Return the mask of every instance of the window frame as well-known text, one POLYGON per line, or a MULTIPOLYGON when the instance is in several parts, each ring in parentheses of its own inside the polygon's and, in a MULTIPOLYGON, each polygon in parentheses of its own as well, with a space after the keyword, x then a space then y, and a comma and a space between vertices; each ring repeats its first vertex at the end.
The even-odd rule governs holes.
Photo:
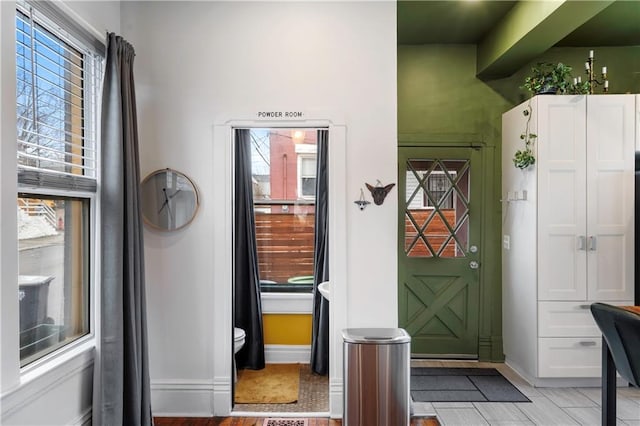
MULTIPOLYGON (((257 200, 254 193, 253 205, 255 212, 270 209, 267 207, 262 207, 271 205, 279 206, 286 212, 293 214, 290 210, 291 207, 313 205, 315 211, 315 189, 314 196, 309 196, 303 197, 301 194, 301 172, 302 162, 301 158, 311 159, 312 158, 315 164, 317 160, 317 143, 294 143, 295 163, 296 170, 295 191, 295 199, 287 199, 271 198, 271 191, 268 198, 264 200, 257 200)), ((303 282, 278 282, 272 281, 266 278, 261 278, 260 283, 260 290, 263 295, 279 295, 288 294, 307 295, 313 292, 313 283, 303 282)), ((269 134, 273 131, 293 130, 314 131, 326 128, 313 126, 307 127, 275 126, 252 126, 247 127, 251 132, 258 131, 265 131, 269 134)), ((237 143, 234 135, 233 144, 237 143)), ((301 276, 301 280, 309 276, 301 276)), ((252 144, 256 140, 252 137, 252 144)), ((268 175, 271 176, 271 167, 268 175)), ((314 176, 317 177, 317 170, 314 176)), ((260 252, 258 256, 260 259, 260 252)))
MULTIPOLYGON (((429 173, 428 177, 427 175, 425 184, 428 186, 432 183, 430 179, 438 177, 436 178, 445 182, 449 185, 442 191, 433 191, 430 189, 428 190, 432 193, 440 193, 443 195, 450 190, 453 185, 448 179, 445 172, 441 170, 437 170, 429 173)), ((449 209, 456 205, 457 198, 457 194, 455 190, 449 194, 448 204, 452 207, 444 207, 440 206, 441 209, 449 209)), ((426 209, 435 209, 436 206, 432 204, 430 200, 425 191, 423 191, 423 207, 426 209)), ((457 171, 450 171, 448 172, 453 178, 454 181, 457 176, 457 171)), ((442 201, 439 197, 436 201, 440 202, 442 201)))
MULTIPOLYGON (((101 87, 105 61, 104 52, 105 45, 72 20, 54 5, 44 2, 17 1, 15 7, 14 30, 15 35, 20 30, 17 24, 19 18, 18 13, 25 15, 30 28, 36 24, 60 41, 82 53, 82 74, 83 78, 82 95, 82 144, 80 148, 85 149, 85 142, 92 136, 90 149, 94 150, 92 175, 86 177, 83 166, 81 174, 69 174, 41 169, 30 169, 18 165, 16 155, 17 191, 17 199, 22 196, 40 198, 60 198, 85 202, 88 210, 86 228, 87 235, 83 235, 83 254, 82 265, 87 268, 82 281, 84 292, 82 310, 86 312, 87 332, 36 358, 26 357, 26 363, 18 356, 21 377, 29 377, 50 363, 67 357, 83 348, 95 347, 97 295, 99 267, 97 263, 98 255, 98 213, 100 206, 99 182, 100 170, 100 109, 101 87)), ((16 60, 15 77, 17 83, 18 64, 16 60)), ((18 113, 17 96, 16 92, 16 113, 18 113)), ((18 153, 18 142, 16 137, 16 153, 18 153)), ((16 35, 16 49, 19 42, 16 35)), ((15 258, 19 262, 19 254, 15 258)))
MULTIPOLYGON (((317 144, 296 143, 294 147, 296 156, 297 194, 298 198, 302 200, 311 200, 315 202, 315 187, 313 196, 303 194, 303 187, 302 178, 308 178, 311 176, 303 176, 302 173, 303 168, 302 164, 304 160, 313 160, 313 162, 317 164, 317 144)), ((317 169, 313 179, 317 178, 317 169)), ((313 129, 304 129, 307 131, 313 129)))
POLYGON ((304 188, 303 179, 310 178, 317 179, 317 172, 312 176, 308 175, 304 176, 302 171, 304 170, 303 163, 305 161, 313 161, 315 164, 317 161, 317 154, 298 153, 297 158, 298 162, 297 166, 298 170, 297 174, 297 178, 298 198, 306 200, 315 200, 315 184, 314 187, 314 194, 310 195, 304 194, 304 188))
MULTIPOLYGON (((21 373, 29 373, 38 369, 52 361, 62 357, 66 353, 74 351, 95 339, 96 297, 97 283, 98 277, 97 273, 98 267, 96 263, 97 239, 97 220, 98 198, 97 193, 82 191, 77 192, 46 188, 22 187, 19 184, 17 197, 24 195, 38 197, 56 197, 70 199, 88 200, 88 221, 86 241, 87 258, 85 262, 88 269, 86 276, 88 281, 85 285, 87 293, 84 309, 88 311, 88 328, 86 333, 63 345, 23 364, 19 357, 21 373)), ((19 254, 16 259, 19 261, 19 254)))
MULTIPOLYGON (((82 129, 90 129, 94 137, 92 146, 85 148, 94 152, 94 158, 88 157, 86 158, 94 163, 91 175, 55 171, 30 167, 23 167, 18 164, 19 186, 22 180, 29 184, 45 182, 45 186, 63 189, 86 190, 96 191, 99 172, 99 119, 100 107, 99 103, 105 57, 104 52, 96 49, 89 43, 74 36, 73 28, 66 31, 60 26, 71 23, 54 13, 55 9, 47 2, 35 2, 35 4, 24 0, 16 3, 16 21, 19 13, 31 21, 30 28, 35 24, 83 55, 83 89, 82 108, 86 113, 82 118, 82 129), (92 88, 93 102, 86 102, 87 87, 92 88), (63 22, 59 23, 49 16, 57 18, 63 22), (61 176, 64 181, 59 183, 61 176), (34 173, 38 176, 28 176, 34 173)), ((19 41, 16 36, 16 56, 19 41)), ((82 137, 84 141, 90 139, 84 135, 82 137)), ((16 73, 18 69, 18 64, 16 60, 16 73)), ((19 31, 16 25, 15 32, 19 31)), ((81 164, 83 170, 85 165, 81 164)), ((16 87, 18 82, 16 77, 16 87)))

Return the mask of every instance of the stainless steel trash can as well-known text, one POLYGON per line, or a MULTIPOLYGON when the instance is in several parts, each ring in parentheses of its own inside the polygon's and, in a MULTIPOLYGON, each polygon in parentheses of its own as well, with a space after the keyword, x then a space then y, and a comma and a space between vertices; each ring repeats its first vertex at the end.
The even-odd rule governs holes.
POLYGON ((343 391, 344 405, 343 421, 345 426, 408 426, 410 422, 410 336, 405 330, 398 328, 352 328, 343 330, 344 348, 344 387, 343 391))

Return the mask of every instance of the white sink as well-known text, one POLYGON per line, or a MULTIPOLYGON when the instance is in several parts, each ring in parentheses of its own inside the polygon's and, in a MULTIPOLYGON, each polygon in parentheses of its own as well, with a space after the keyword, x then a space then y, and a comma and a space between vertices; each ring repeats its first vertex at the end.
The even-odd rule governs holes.
POLYGON ((329 281, 321 282, 318 286, 318 290, 325 299, 329 301, 330 299, 329 281))

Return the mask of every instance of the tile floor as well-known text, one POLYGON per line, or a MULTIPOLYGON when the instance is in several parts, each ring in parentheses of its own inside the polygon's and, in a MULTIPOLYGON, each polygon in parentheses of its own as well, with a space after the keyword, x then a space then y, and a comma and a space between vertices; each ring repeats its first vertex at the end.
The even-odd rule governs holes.
MULTIPOLYGON (((436 416, 442 426, 503 425, 539 425, 543 426, 588 425, 601 426, 600 388, 534 388, 504 364, 485 363, 481 362, 437 361, 412 360, 412 366, 473 367, 482 367, 495 368, 533 402, 529 403, 431 403, 419 402, 413 404, 413 414, 420 416, 436 416)), ((640 426, 640 388, 618 388, 617 396, 617 426, 640 426)))

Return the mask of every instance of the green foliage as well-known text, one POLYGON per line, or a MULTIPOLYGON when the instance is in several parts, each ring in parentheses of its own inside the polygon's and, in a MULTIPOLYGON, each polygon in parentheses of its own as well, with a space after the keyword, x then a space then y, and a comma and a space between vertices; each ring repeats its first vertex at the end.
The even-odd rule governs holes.
POLYGON ((588 81, 585 81, 574 84, 572 82, 568 89, 568 94, 589 94, 590 92, 590 86, 588 81))
POLYGON ((533 152, 533 147, 534 143, 537 138, 537 135, 529 132, 529 129, 532 109, 530 103, 525 111, 523 111, 523 115, 527 117, 525 132, 520 135, 520 139, 524 141, 525 145, 525 149, 516 151, 513 160, 515 167, 522 169, 524 169, 536 163, 535 156, 533 152))
MULTIPOLYGON (((566 94, 586 94, 590 93, 590 85, 588 81, 582 82, 575 82, 571 74, 573 68, 560 62, 556 64, 547 62, 540 62, 531 68, 531 75, 526 77, 524 84, 521 88, 529 91, 533 95, 545 93, 566 94)), ((526 125, 525 132, 520 135, 520 139, 524 141, 525 146, 524 149, 516 151, 513 160, 515 167, 525 169, 534 164, 536 160, 533 150, 534 143, 538 135, 529 132, 531 107, 529 103, 527 110, 523 110, 523 114, 528 117, 526 125)))
POLYGON ((569 93, 573 86, 571 74, 572 67, 561 63, 555 64, 547 62, 541 62, 532 67, 530 76, 526 77, 524 84, 521 88, 525 89, 533 94, 548 93, 564 94, 569 93))
MULTIPOLYGON (((525 169, 531 165, 535 164, 535 157, 531 148, 528 147, 523 150, 518 150, 515 154, 513 159, 515 167, 522 169, 525 169)), ((528 140, 525 144, 530 144, 533 140, 528 140)), ((534 137, 537 135, 531 135, 534 137)))

